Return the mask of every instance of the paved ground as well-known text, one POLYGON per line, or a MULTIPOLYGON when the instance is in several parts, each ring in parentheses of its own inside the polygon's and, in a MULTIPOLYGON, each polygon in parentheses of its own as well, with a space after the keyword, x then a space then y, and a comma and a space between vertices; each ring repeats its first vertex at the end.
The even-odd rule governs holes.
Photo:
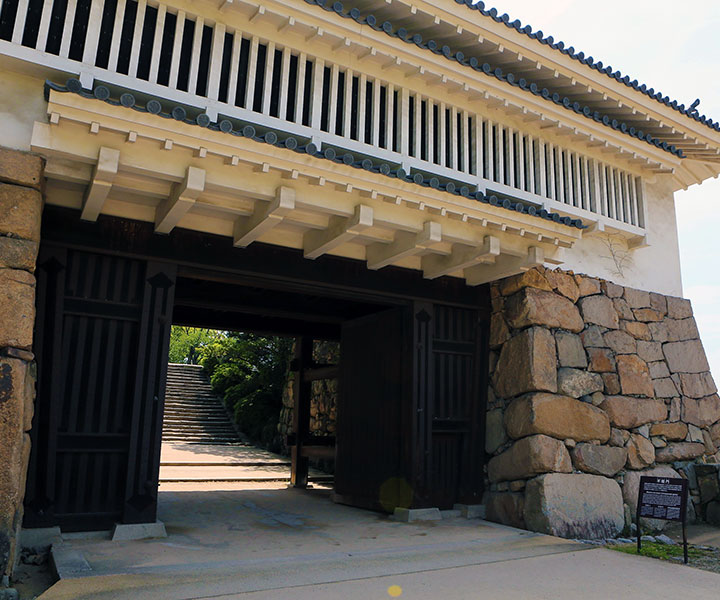
POLYGON ((111 542, 107 540, 66 540, 67 548, 82 553, 92 569, 84 578, 62 580, 42 596, 43 600, 203 599, 349 599, 368 600, 398 597, 422 600, 462 600, 480 598, 656 598, 691 597, 695 600, 718 598, 720 576, 681 566, 592 547, 475 520, 451 519, 435 523, 403 524, 374 513, 331 503, 327 487, 303 491, 283 488, 280 484, 215 484, 216 490, 209 493, 189 484, 164 484, 161 488, 160 518, 166 523, 169 538, 134 542, 111 542))
MULTIPOLYGON (((242 482, 265 481, 290 481, 290 465, 289 458, 249 445, 239 444, 217 445, 186 444, 164 442, 161 449, 160 481, 168 483, 191 482, 242 482)), ((310 480, 325 481, 332 478, 321 472, 310 468, 310 480)))

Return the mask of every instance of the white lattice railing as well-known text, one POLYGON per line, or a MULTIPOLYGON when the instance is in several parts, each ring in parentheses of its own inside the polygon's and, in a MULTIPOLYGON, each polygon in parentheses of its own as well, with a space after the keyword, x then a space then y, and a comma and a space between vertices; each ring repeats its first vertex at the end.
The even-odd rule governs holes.
POLYGON ((641 179, 631 173, 495 121, 460 106, 450 105, 413 89, 397 85, 258 36, 218 23, 207 24, 202 17, 146 0, 2 0, 0 14, 0 51, 89 80, 99 80, 206 110, 213 120, 222 115, 312 139, 318 146, 329 145, 399 164, 409 173, 416 170, 475 185, 481 190, 497 192, 574 216, 608 219, 641 228, 645 226, 641 179))

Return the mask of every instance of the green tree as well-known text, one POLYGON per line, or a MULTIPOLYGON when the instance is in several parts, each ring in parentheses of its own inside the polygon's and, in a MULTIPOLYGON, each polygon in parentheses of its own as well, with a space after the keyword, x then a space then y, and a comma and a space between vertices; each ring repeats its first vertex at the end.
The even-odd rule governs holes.
POLYGON ((222 395, 226 404, 231 410, 239 427, 250 439, 264 446, 274 448, 278 420, 282 404, 282 393, 287 377, 287 371, 293 343, 292 338, 266 337, 248 333, 229 333, 203 346, 200 362, 208 373, 215 391, 222 395))
POLYGON ((211 343, 226 336, 224 332, 208 329, 180 326, 172 326, 170 339, 169 354, 169 362, 174 363, 199 364, 202 348, 211 343))

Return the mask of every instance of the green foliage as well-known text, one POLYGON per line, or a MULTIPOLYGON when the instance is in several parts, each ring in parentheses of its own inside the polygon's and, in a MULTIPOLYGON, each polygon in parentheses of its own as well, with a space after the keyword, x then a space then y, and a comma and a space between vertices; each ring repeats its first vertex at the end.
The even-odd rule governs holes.
MULTIPOLYGON (((668 545, 655 542, 642 542, 640 555, 655 558, 667 560, 673 557, 683 557, 683 547, 681 544, 673 545, 668 545)), ((636 544, 622 544, 624 545, 608 546, 610 548, 624 553, 638 555, 636 544)), ((690 546, 688 546, 688 558, 697 558, 705 556, 706 551, 690 546)))
POLYGON ((169 356, 169 361, 175 363, 198 364, 202 350, 207 345, 225 335, 223 332, 208 329, 179 326, 172 326, 170 339, 169 356))
POLYGON ((230 333, 203 347, 200 362, 209 374, 214 390, 222 396, 242 431, 255 442, 268 447, 273 444, 282 403, 282 394, 292 347, 292 339, 260 336, 246 333, 230 333))

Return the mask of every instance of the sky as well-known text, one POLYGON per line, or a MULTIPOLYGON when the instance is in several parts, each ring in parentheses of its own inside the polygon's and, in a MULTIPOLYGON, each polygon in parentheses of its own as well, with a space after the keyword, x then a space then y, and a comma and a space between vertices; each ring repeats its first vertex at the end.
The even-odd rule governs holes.
MULTIPOLYGON (((697 98, 701 100, 699 112, 720 121, 720 0, 688 0, 682 3, 668 0, 604 0, 600 4, 584 0, 496 0, 484 3, 526 24, 589 55, 688 106, 697 98)), ((716 382, 720 385, 720 269, 714 259, 720 255, 720 179, 711 179, 676 194, 676 202, 684 296, 691 299, 703 342, 716 382)))

